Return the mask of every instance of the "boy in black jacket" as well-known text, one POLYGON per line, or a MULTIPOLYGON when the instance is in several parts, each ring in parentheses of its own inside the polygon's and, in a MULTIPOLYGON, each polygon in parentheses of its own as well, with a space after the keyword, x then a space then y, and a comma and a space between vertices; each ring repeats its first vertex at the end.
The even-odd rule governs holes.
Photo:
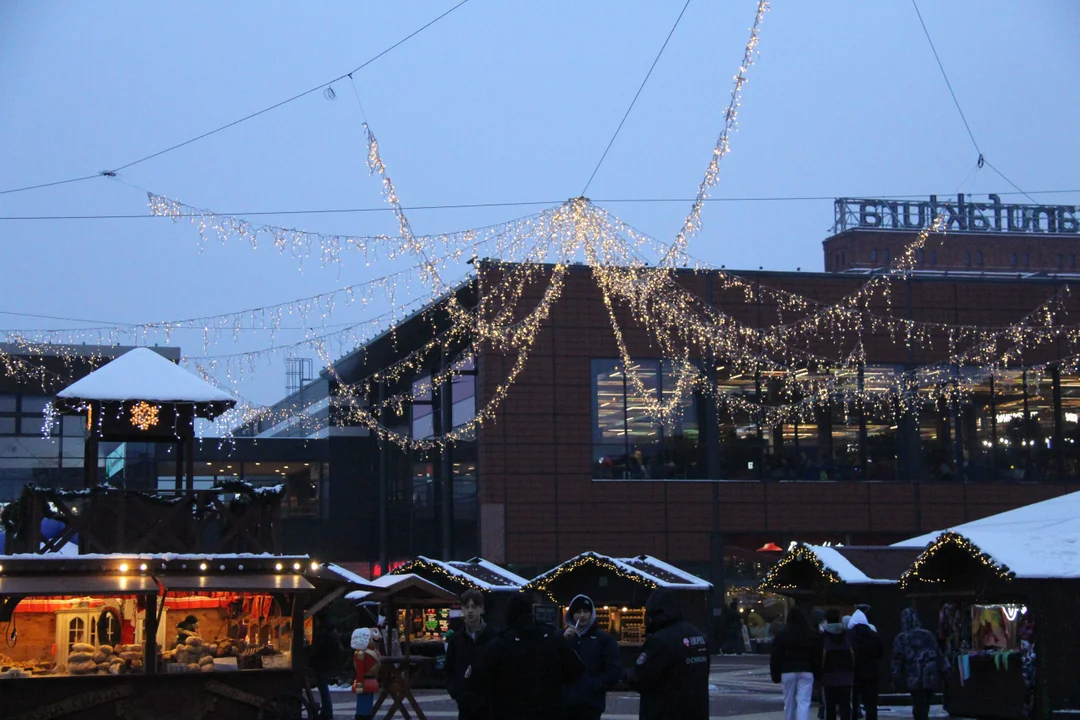
POLYGON ((564 633, 571 647, 577 654, 585 668, 583 676, 573 685, 564 687, 563 694, 567 712, 566 720, 600 720, 606 706, 606 693, 615 686, 622 674, 618 645, 613 637, 596 626, 596 613, 592 599, 584 595, 578 595, 571 601, 566 617, 566 629, 564 633))
POLYGON ((470 680, 479 670, 488 646, 497 634, 484 620, 485 605, 483 596, 478 590, 470 589, 461 595, 463 625, 449 636, 445 665, 448 693, 458 703, 458 720, 488 720, 490 699, 478 691, 470 680))

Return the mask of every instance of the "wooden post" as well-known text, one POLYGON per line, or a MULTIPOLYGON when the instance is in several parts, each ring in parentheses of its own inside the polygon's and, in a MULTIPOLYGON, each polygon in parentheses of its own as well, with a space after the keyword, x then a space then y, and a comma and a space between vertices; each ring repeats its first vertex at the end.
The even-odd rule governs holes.
POLYGON ((194 435, 189 435, 185 440, 185 459, 186 485, 188 492, 194 491, 194 435))
POLYGON ((84 445, 84 488, 91 488, 97 486, 98 476, 98 461, 99 445, 97 433, 95 429, 91 429, 87 436, 84 445))
POLYGON ((174 447, 175 451, 175 493, 178 497, 183 493, 184 449, 184 440, 177 440, 174 447))
MULTIPOLYGON (((146 674, 158 674, 157 652, 158 648, 156 637, 160 620, 158 608, 158 600, 156 595, 146 595, 146 608, 144 612, 145 619, 143 624, 145 635, 144 641, 145 645, 143 666, 146 674)), ((162 598, 162 608, 164 604, 164 598, 162 598)))

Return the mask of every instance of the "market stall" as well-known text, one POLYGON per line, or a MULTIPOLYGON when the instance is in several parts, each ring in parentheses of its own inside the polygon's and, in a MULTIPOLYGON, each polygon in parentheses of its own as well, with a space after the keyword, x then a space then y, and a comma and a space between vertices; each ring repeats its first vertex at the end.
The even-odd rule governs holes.
POLYGON ((313 568, 309 558, 262 555, 111 555, 61 556, 17 555, 0 557, 0 620, 7 638, 0 664, 0 716, 9 720, 68 716, 83 718, 268 718, 285 713, 287 706, 298 703, 303 679, 302 627, 304 611, 315 598, 314 587, 303 575, 313 568))
POLYGON ((1080 712, 1080 684, 1077 680, 1077 668, 1080 661, 1080 534, 1074 528, 1076 517, 1036 530, 943 532, 929 545, 900 579, 900 587, 923 610, 933 610, 939 619, 937 630, 951 665, 945 695, 945 707, 952 715, 1007 720, 1031 717, 1044 718, 1080 712))
POLYGON ((659 587, 669 588, 677 594, 684 614, 691 623, 704 630, 709 627, 709 602, 712 584, 652 556, 643 555, 629 558, 616 558, 589 551, 576 556, 528 582, 524 589, 544 593, 566 611, 574 595, 585 594, 592 598, 596 609, 598 627, 613 635, 620 644, 624 661, 633 662, 645 640, 645 605, 650 592, 659 587))
MULTIPOLYGON (((480 590, 485 596, 485 614, 488 622, 498 626, 504 626, 506 599, 520 592, 528 580, 479 557, 466 561, 442 561, 420 556, 414 560, 394 570, 393 575, 414 574, 438 585, 458 597, 468 589, 480 590)), ((423 609, 414 622, 413 637, 442 642, 450 626, 450 621, 459 615, 458 611, 444 607, 423 609)))
POLYGON ((418 575, 404 574, 400 575, 385 575, 370 582, 371 589, 347 593, 346 598, 357 603, 378 603, 383 610, 382 615, 397 622, 389 621, 381 636, 379 651, 382 656, 381 692, 375 706, 376 712, 388 700, 391 708, 384 718, 393 718, 398 711, 407 719, 410 712, 420 720, 424 720, 425 716, 412 694, 412 689, 418 687, 432 687, 435 683, 436 656, 444 652, 443 643, 416 642, 412 632, 417 612, 429 608, 448 608, 457 603, 457 596, 418 575))
MULTIPOLYGON (((898 585, 899 580, 919 555, 919 548, 880 546, 822 546, 798 544, 787 551, 765 577, 760 586, 760 590, 779 593, 791 598, 809 614, 814 609, 837 608, 843 614, 850 614, 859 606, 869 606, 867 614, 886 647, 891 647, 892 640, 899 631, 899 622, 906 600, 898 585)), ((886 693, 891 690, 889 674, 884 664, 881 668, 881 692, 886 693)))

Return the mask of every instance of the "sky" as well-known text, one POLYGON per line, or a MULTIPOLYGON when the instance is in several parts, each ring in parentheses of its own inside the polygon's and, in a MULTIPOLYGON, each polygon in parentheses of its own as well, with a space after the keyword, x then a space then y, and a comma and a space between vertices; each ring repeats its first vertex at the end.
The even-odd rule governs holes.
MULTIPOLYGON (((106 178, 0 195, 0 216, 147 215, 146 190, 217 212, 384 207, 378 180, 368 175, 362 121, 367 117, 404 206, 558 201, 579 196, 684 4, 683 0, 505 2, 472 0, 353 75, 361 112, 348 79, 332 84, 336 100, 318 92, 106 178)), ((123 165, 250 114, 350 71, 454 6, 455 2, 188 3, 8 1, 0 4, 0 190, 88 175, 123 165)), ((735 201, 710 203, 688 251, 712 265, 749 269, 820 271, 833 211, 831 200, 750 201, 745 198, 879 197, 1001 193, 1006 201, 1026 202, 1004 178, 984 167, 946 86, 910 0, 774 2, 761 27, 760 55, 750 72, 737 127, 712 196, 735 201)), ((329 268, 237 242, 201 244, 194 226, 158 218, 0 221, 0 330, 110 326, 216 314, 279 303, 385 275, 410 263, 351 256, 329 268)), ((1080 103, 1080 4, 1071 1, 921 0, 918 6, 984 159, 1024 191, 1073 190, 1035 197, 1052 204, 1080 204, 1080 148, 1075 127, 1080 103)), ((753 0, 692 0, 586 195, 652 237, 669 242, 679 229, 711 155, 756 7, 753 0), (616 201, 672 198, 670 203, 616 201)), ((502 222, 544 209, 541 205, 410 211, 416 233, 435 233, 502 222)), ((397 233, 390 212, 260 216, 261 222, 339 234, 397 233)), ((226 354, 300 340, 298 330, 285 333, 246 332, 205 347, 200 333, 182 331, 169 339, 189 356, 226 354)), ((243 373, 234 389, 252 402, 271 404, 285 395, 285 373, 280 356, 269 355, 243 373)), ((326 323, 354 322, 390 309, 387 302, 337 311, 326 323)), ((464 277, 465 265, 446 276, 464 277)))

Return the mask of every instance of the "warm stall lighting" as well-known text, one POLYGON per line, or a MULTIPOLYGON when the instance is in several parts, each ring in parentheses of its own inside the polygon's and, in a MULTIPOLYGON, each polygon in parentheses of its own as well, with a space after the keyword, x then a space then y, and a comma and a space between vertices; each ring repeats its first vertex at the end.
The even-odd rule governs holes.
POLYGON ((139 568, 141 572, 143 572, 147 571, 148 567, 146 563, 142 563, 139 568))
POLYGON ((295 571, 299 571, 301 568, 300 562, 299 564, 298 562, 293 564, 293 568, 295 571))
POLYGON ((0 572, 4 571, 3 570, 3 566, 1 564, 0 566, 0 572))
POLYGON ((317 561, 312 561, 311 564, 311 570, 316 571, 314 570, 318 570, 319 565, 317 561))
POLYGON ((628 610, 628 608, 626 607, 622 607, 621 611, 623 612, 627 612, 628 610))
POLYGON ((280 562, 275 565, 275 569, 280 572, 283 568, 283 566, 280 562))
POLYGON ((199 567, 201 571, 206 571, 207 569, 207 564, 205 563, 201 563, 199 567))
POLYGON ((128 564, 127 563, 123 563, 119 566, 119 570, 122 572, 127 572, 129 568, 128 564))

